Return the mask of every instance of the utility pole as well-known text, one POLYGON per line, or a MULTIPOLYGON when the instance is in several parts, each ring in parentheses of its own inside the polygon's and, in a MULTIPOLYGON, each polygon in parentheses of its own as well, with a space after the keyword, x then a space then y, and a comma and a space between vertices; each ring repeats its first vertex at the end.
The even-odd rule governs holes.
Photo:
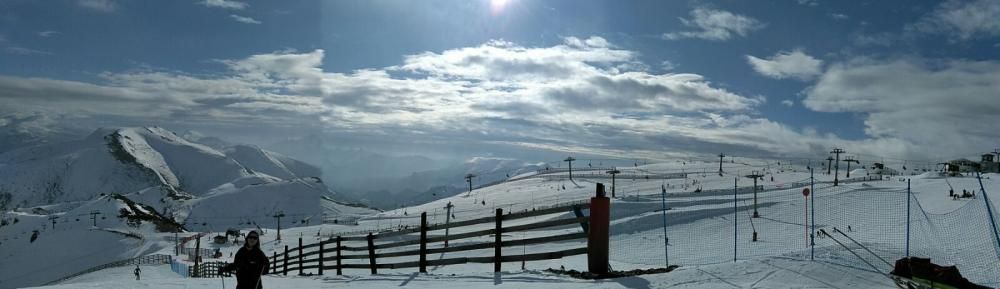
POLYGON ((761 173, 757 171, 753 171, 750 175, 746 175, 745 177, 754 179, 754 199, 753 208, 754 206, 753 218, 759 218, 759 214, 757 208, 757 190, 758 192, 757 181, 758 179, 764 177, 761 173))
POLYGON ((718 155, 720 159, 719 166, 719 172, 718 172, 721 177, 723 174, 723 168, 722 164, 723 162, 723 158, 726 156, 722 153, 721 153, 718 155))
POLYGON ((846 152, 844 150, 839 148, 835 148, 831 153, 836 154, 835 172, 834 175, 835 177, 834 182, 834 186, 838 186, 839 184, 839 177, 838 179, 839 171, 839 155, 846 152))
POLYGON ((100 212, 95 210, 95 211, 90 212, 91 217, 93 222, 93 226, 96 227, 96 220, 97 220, 96 216, 101 214, 100 212))
POLYGON ((469 194, 471 194, 472 190, 472 179, 477 176, 475 175, 470 173, 465 176, 465 178, 469 185, 469 194))
POLYGON ((451 215, 451 211, 454 206, 451 202, 448 202, 448 203, 445 208, 446 210, 446 223, 445 236, 444 247, 447 248, 448 246, 448 241, 449 229, 451 229, 447 227, 449 223, 450 224, 451 215))
POLYGON ((272 216, 275 218, 276 218, 277 226, 277 233, 276 240, 281 240, 280 229, 281 231, 280 220, 281 217, 285 217, 285 214, 281 211, 272 216))
POLYGON ((847 157, 846 157, 844 161, 847 163, 847 173, 846 178, 850 178, 850 165, 852 162, 860 164, 860 161, 853 158, 854 157, 849 156, 847 157))
POLYGON ((612 185, 611 189, 612 193, 612 198, 615 198, 615 175, 621 173, 620 171, 613 167, 612 170, 607 171, 606 173, 611 174, 612 178, 612 185))
POLYGON ((569 179, 572 180, 572 162, 576 160, 576 159, 570 156, 563 160, 567 162, 568 162, 569 166, 568 165, 569 171, 569 179))
POLYGON ((51 216, 48 218, 52 223, 52 229, 55 230, 56 226, 56 220, 60 217, 56 216, 51 216))
POLYGON ((826 166, 828 170, 827 174, 830 175, 831 173, 832 165, 832 161, 835 159, 831 156, 827 156, 829 157, 826 160, 828 161, 828 165, 826 166))

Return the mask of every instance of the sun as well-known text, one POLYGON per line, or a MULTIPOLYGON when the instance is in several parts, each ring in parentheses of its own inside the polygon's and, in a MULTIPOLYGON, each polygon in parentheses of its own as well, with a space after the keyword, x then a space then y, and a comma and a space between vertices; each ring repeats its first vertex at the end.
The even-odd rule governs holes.
POLYGON ((506 6, 511 0, 490 0, 490 2, 491 12, 494 14, 498 14, 502 12, 506 6))

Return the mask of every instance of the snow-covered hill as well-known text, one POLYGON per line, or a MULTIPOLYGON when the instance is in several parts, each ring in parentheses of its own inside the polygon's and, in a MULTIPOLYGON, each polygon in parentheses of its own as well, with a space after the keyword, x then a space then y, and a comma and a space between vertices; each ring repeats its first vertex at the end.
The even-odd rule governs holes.
MULTIPOLYGON (((553 260, 503 264, 503 273, 491 274, 491 264, 434 266, 427 275, 414 273, 415 269, 379 269, 379 275, 369 275, 366 269, 344 269, 345 276, 288 276, 268 276, 263 280, 268 288, 338 288, 346 285, 369 288, 408 287, 426 288, 506 287, 541 288, 895 288, 891 281, 828 238, 816 239, 815 261, 810 260, 810 247, 805 245, 807 228, 803 223, 804 201, 801 192, 810 175, 803 165, 762 161, 724 164, 724 174, 718 175, 718 162, 677 161, 621 168, 623 175, 634 175, 690 172, 687 178, 670 179, 618 178, 611 208, 611 267, 622 270, 664 265, 664 231, 670 236, 669 263, 682 266, 675 272, 599 281, 582 281, 542 271, 547 268, 586 269, 586 256, 582 255, 553 260), (762 172, 761 217, 750 220, 748 203, 753 203, 752 182, 742 176, 752 172, 762 172), (662 190, 665 189, 667 230, 663 230, 662 190), (750 241, 750 230, 761 232, 761 241, 750 241), (739 179, 739 194, 733 195, 734 179, 739 179)), ((581 172, 570 181, 562 171, 533 177, 520 178, 423 204, 367 215, 357 220, 357 225, 312 223, 282 230, 285 241, 277 241, 271 223, 257 221, 265 230, 261 246, 268 255, 296 245, 296 238, 303 238, 307 244, 336 235, 413 226, 420 222, 420 212, 427 212, 428 222, 441 223, 446 220, 445 206, 454 205, 451 222, 493 216, 495 207, 511 213, 591 198, 596 183, 610 184, 603 176, 581 172)), ((970 177, 948 178, 931 173, 912 177, 914 208, 914 255, 932 254, 937 262, 958 266, 969 278, 995 287, 996 254, 985 237, 983 198, 954 200, 946 195, 947 189, 978 189, 978 180, 970 177), (951 250, 937 247, 941 241, 955 241, 951 250), (955 223, 927 223, 931 220, 955 220, 955 223)), ((833 175, 816 174, 816 228, 829 230, 849 224, 855 229, 848 234, 890 260, 898 258, 906 243, 903 234, 907 208, 906 182, 894 177, 876 181, 848 181, 832 188, 833 175)), ((217 279, 187 279, 164 272, 163 266, 144 269, 159 272, 149 281, 126 281, 121 269, 107 269, 46 288, 104 288, 112 285, 145 288, 215 288, 221 285, 217 279)), ((225 219, 230 216, 220 212, 272 211, 269 207, 245 209, 232 194, 240 189, 254 200, 269 195, 251 191, 280 183, 256 184, 267 179, 250 177, 207 193, 203 198, 219 198, 218 204, 233 204, 204 210, 206 219, 225 219)), ((505 254, 539 253, 583 245, 587 242, 576 240, 502 249, 505 254)), ((504 234, 505 240, 541 237, 580 230, 579 225, 504 234)), ((433 258, 490 256, 492 247, 484 250, 435 254, 433 258)), ((990 174, 983 181, 987 192, 1000 192, 1000 175, 990 174)), ((224 259, 239 246, 211 244, 204 238, 201 246, 222 251, 224 259)), ((522 220, 530 223, 571 216, 572 211, 522 220)), ((461 232, 491 229, 492 223, 465 227, 461 232)), ((315 182, 290 182, 303 191, 315 182)), ((467 244, 492 240, 492 236, 462 241, 467 244)), ((308 203, 288 202, 285 206, 313 206, 308 203)), ((890 267, 869 259, 884 272, 890 267)), ((171 254, 170 248, 161 245, 160 254, 171 254)), ((20 216, 40 221, 23 211, 20 216)), ((255 228, 245 222, 239 229, 255 228)), ((386 261, 413 261, 399 258, 386 261)), ((192 219, 202 211, 192 211, 192 219)), ((846 171, 837 176, 844 180, 846 171)), ((81 206, 78 212, 90 210, 81 206)))
POLYGON ((377 211, 339 201, 319 177, 320 170, 303 162, 253 146, 237 145, 219 150, 184 139, 164 128, 131 128, 99 129, 81 140, 23 148, 0 154, 0 215, 3 222, 0 231, 0 259, 0 288, 38 284, 103 263, 161 250, 171 244, 163 242, 161 235, 176 231, 222 231, 228 228, 270 227, 277 221, 272 216, 284 214, 283 227, 303 226, 333 219, 342 224, 350 224, 377 211))
POLYGON ((452 196, 462 192, 468 191, 468 184, 464 177, 469 174, 475 175, 472 186, 477 187, 498 183, 510 177, 544 168, 544 164, 532 163, 521 160, 506 158, 484 157, 473 157, 462 163, 439 169, 416 172, 401 178, 391 178, 379 181, 378 190, 359 191, 355 193, 357 197, 374 206, 382 208, 396 208, 409 205, 420 204, 452 196))

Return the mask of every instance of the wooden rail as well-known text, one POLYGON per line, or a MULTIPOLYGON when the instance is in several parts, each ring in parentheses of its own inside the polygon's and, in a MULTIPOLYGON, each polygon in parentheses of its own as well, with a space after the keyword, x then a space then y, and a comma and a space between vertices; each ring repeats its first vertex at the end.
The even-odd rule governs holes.
MULTIPOLYGON (((426 267, 472 263, 494 263, 494 271, 499 271, 502 262, 520 262, 562 258, 568 256, 584 254, 588 252, 586 247, 549 252, 514 255, 502 255, 502 247, 524 246, 587 239, 587 232, 574 232, 538 237, 504 240, 504 233, 518 232, 582 224, 589 222, 589 216, 554 219, 515 225, 504 226, 512 220, 563 213, 571 213, 575 210, 589 209, 590 203, 578 203, 516 213, 504 213, 502 209, 497 209, 494 216, 444 224, 427 224, 425 212, 421 216, 421 223, 419 227, 385 232, 368 232, 364 235, 338 236, 312 244, 302 244, 300 239, 300 246, 272 254, 270 274, 287 275, 290 271, 305 275, 305 270, 322 275, 324 270, 335 270, 339 276, 344 269, 369 269, 373 275, 380 269, 419 268, 420 272, 426 272, 426 267), (482 250, 494 248, 493 256, 459 257, 431 260, 426 255, 482 250), (493 223, 493 228, 447 235, 435 235, 430 232, 493 223), (491 241, 473 241, 458 244, 453 241, 490 236, 491 241), (401 258, 412 257, 411 261, 388 263, 378 261, 390 258, 401 258), (452 246, 427 247, 451 240, 452 246), (393 241, 377 242, 392 237, 393 241), (345 260, 357 260, 346 264, 345 260), (355 245, 344 245, 352 241, 355 245)), ((206 269, 211 269, 212 265, 206 264, 206 269)))

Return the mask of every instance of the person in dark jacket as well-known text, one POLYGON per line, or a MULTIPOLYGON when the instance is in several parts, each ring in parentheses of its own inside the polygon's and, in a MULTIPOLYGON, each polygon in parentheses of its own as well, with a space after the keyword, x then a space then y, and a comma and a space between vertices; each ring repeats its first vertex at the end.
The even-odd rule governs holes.
POLYGON ((236 289, 262 289, 261 276, 268 273, 269 262, 267 256, 260 248, 258 233, 255 231, 250 231, 245 238, 244 246, 239 249, 235 255, 234 262, 226 265, 219 271, 231 272, 236 271, 237 284, 236 289))

